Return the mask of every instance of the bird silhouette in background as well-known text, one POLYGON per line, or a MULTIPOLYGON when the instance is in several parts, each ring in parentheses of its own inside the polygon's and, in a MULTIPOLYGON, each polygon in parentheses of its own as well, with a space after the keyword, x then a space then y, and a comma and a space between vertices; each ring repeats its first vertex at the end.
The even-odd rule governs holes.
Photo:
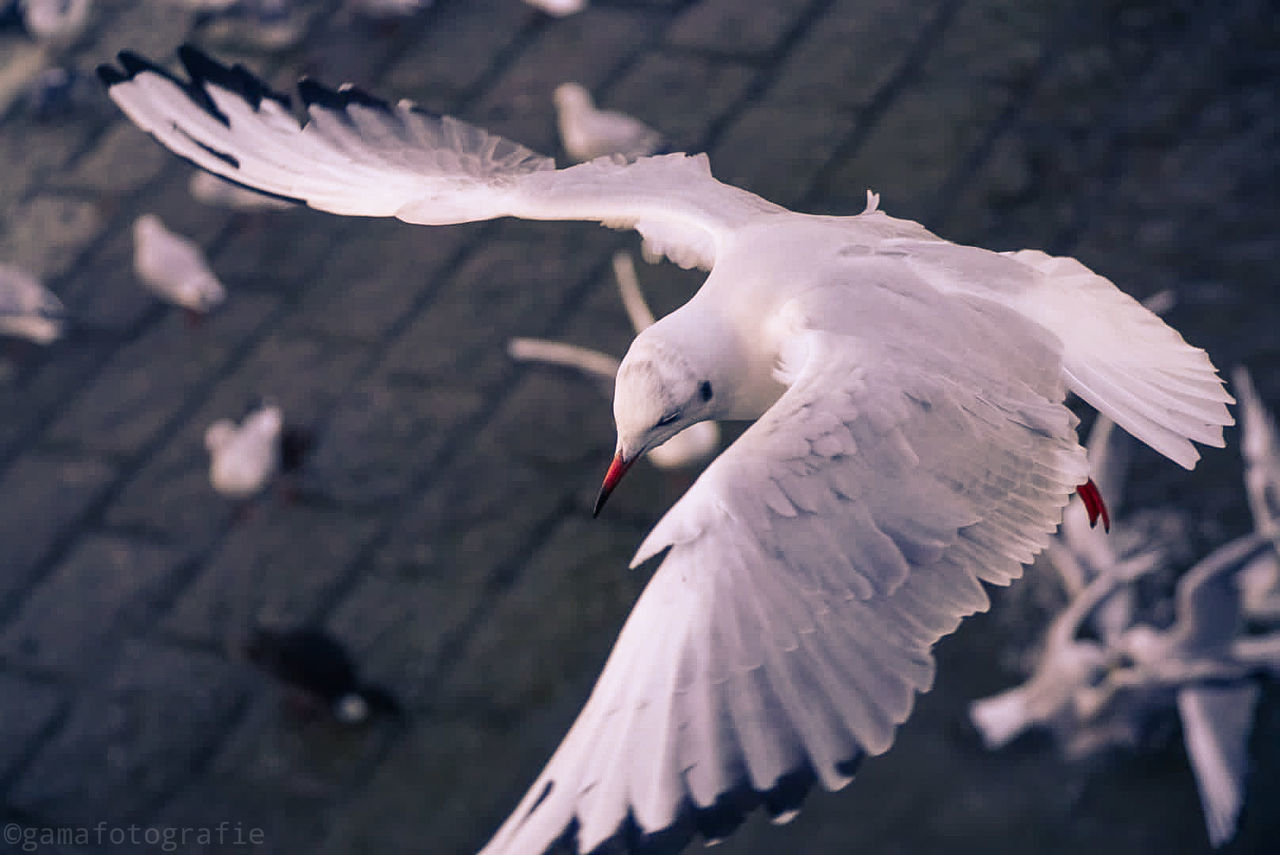
POLYGON ((301 719, 309 720, 322 715, 341 725, 356 726, 368 724, 375 715, 400 720, 405 716, 402 706, 392 693, 382 687, 364 683, 360 680, 357 667, 345 647, 329 633, 317 627, 274 629, 254 628, 240 648, 246 659, 286 687, 288 708, 301 719))

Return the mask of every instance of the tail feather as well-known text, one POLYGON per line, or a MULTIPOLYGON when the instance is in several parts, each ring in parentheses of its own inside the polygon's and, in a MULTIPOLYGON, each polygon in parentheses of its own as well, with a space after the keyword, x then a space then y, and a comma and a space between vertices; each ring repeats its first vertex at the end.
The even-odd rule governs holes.
POLYGON ((1023 250, 1009 255, 1043 274, 1044 282, 1028 296, 1027 313, 1059 336, 1064 345, 1063 370, 1070 389, 1144 443, 1190 470, 1200 456, 1191 441, 1214 447, 1223 447, 1222 427, 1234 423, 1225 405, 1233 402, 1204 350, 1189 346, 1181 336, 1147 308, 1074 259, 1049 256, 1039 251, 1023 250))

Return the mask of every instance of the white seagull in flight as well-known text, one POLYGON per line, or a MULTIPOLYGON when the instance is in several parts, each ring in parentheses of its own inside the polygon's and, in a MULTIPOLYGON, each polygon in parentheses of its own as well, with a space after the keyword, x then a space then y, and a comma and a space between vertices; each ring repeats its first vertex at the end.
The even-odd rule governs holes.
POLYGON ((1230 400, 1208 358, 1141 305, 1075 260, 1029 251, 1002 254, 943 241, 918 224, 871 210, 850 218, 798 214, 713 178, 705 155, 671 154, 624 163, 604 158, 561 170, 545 157, 458 120, 305 80, 298 86, 308 119, 301 125, 286 100, 240 66, 227 68, 188 46, 178 51, 190 79, 182 80, 132 52, 99 72, 112 98, 136 123, 176 153, 228 179, 330 212, 440 225, 508 216, 545 220, 591 220, 640 232, 649 251, 711 272, 690 301, 638 335, 620 365, 613 399, 618 441, 600 502, 641 454, 699 420, 750 419, 754 424, 713 462, 642 543, 633 564, 666 554, 633 610, 583 711, 523 800, 482 851, 488 855, 538 853, 564 840, 586 853, 612 842, 680 847, 695 833, 718 840, 759 805, 780 821, 792 816, 813 782, 833 790, 848 784, 861 757, 883 753, 935 672, 931 645, 989 602, 981 581, 1006 584, 1043 548, 1072 492, 1087 481, 1087 463, 1064 399, 1069 388, 1156 450, 1189 469, 1199 457, 1191 441, 1220 446, 1230 400))

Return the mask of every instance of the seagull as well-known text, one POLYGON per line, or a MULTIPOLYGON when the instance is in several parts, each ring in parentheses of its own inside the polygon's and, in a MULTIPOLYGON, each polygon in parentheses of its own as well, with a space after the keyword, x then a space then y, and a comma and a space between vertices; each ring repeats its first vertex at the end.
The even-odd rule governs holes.
POLYGON ((576 162, 586 162, 598 157, 617 155, 628 160, 655 153, 660 145, 662 135, 639 120, 622 112, 601 110, 596 107, 588 90, 579 84, 567 81, 556 88, 553 95, 557 116, 557 126, 562 144, 567 154, 576 162))
POLYGON ((92 12, 92 0, 19 0, 18 5, 24 27, 35 38, 40 41, 67 43, 77 38, 87 28, 92 12))
POLYGON ((883 753, 934 675, 933 643, 989 603, 982 581, 1007 585, 1043 549, 1072 493, 1089 478, 1065 395, 1072 390, 1142 441, 1188 469, 1199 459, 1192 441, 1220 447, 1230 399, 1209 360, 1155 315, 1078 261, 1029 250, 1002 254, 949 242, 873 206, 856 217, 796 213, 713 178, 706 155, 667 154, 624 163, 607 157, 559 170, 551 159, 456 119, 305 79, 298 88, 308 119, 300 124, 287 100, 241 66, 226 67, 190 46, 179 49, 186 80, 129 51, 99 71, 111 98, 133 121, 174 152, 226 178, 330 212, 438 224, 494 219, 591 220, 640 232, 649 254, 711 271, 692 299, 636 336, 618 369, 613 406, 618 439, 595 511, 639 457, 697 421, 733 419, 755 422, 710 464, 640 544, 634 566, 662 556, 577 720, 521 802, 482 850, 484 855, 543 852, 562 840, 581 851, 722 839, 758 806, 778 822, 792 818, 814 783, 832 790, 848 785, 862 757, 883 753))
MULTIPOLYGON (((608 382, 611 389, 620 361, 606 354, 568 344, 518 336, 508 342, 508 353, 514 360, 535 361, 571 367, 608 382)), ((650 449, 645 458, 661 469, 681 469, 693 467, 710 458, 719 447, 720 435, 718 424, 712 420, 693 424, 661 445, 650 449)), ((640 290, 633 262, 629 253, 620 250, 612 258, 616 282, 636 334, 654 324, 654 318, 640 290)))
POLYGON ((246 658, 266 673, 288 686, 296 709, 307 714, 323 709, 339 724, 353 726, 364 724, 377 712, 399 718, 403 715, 401 705, 391 693, 380 687, 362 683, 355 665, 345 647, 325 630, 311 627, 276 629, 256 628, 241 647, 246 658))
POLYGON ((1236 657, 1241 618, 1240 596, 1235 584, 1235 574, 1259 553, 1273 548, 1271 540, 1255 534, 1239 538, 1219 548, 1191 569, 1177 582, 1175 623, 1163 632, 1139 624, 1120 637, 1117 646, 1134 663, 1108 677, 1107 688, 1139 691, 1175 687, 1185 746, 1196 780, 1211 845, 1216 848, 1231 840, 1243 801, 1248 764, 1247 745, 1260 689, 1250 678, 1261 670, 1258 663, 1236 657))
POLYGON ((133 226, 135 272, 152 291, 166 301, 181 306, 198 316, 215 308, 225 300, 225 289, 210 267, 203 253, 196 243, 169 230, 155 214, 143 214, 136 219, 133 226))
POLYGON ((62 335, 66 319, 65 310, 60 300, 42 285, 36 277, 16 267, 0 264, 0 335, 14 336, 27 339, 38 344, 47 345, 55 341, 62 335))
POLYGON ((281 442, 284 429, 283 413, 278 405, 264 404, 248 414, 239 425, 229 419, 219 419, 207 428, 204 438, 206 448, 210 455, 209 480, 217 492, 229 498, 238 499, 250 498, 264 489, 280 470, 282 463, 281 442))

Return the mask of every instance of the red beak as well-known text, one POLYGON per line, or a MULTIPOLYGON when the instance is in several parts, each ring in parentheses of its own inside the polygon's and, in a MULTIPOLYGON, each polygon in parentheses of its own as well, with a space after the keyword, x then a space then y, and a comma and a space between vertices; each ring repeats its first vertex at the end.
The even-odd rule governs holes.
POLYGON ((634 462, 636 458, 629 461, 624 460, 619 452, 613 459, 606 474, 593 511, 593 518, 597 517, 611 493, 634 462))

